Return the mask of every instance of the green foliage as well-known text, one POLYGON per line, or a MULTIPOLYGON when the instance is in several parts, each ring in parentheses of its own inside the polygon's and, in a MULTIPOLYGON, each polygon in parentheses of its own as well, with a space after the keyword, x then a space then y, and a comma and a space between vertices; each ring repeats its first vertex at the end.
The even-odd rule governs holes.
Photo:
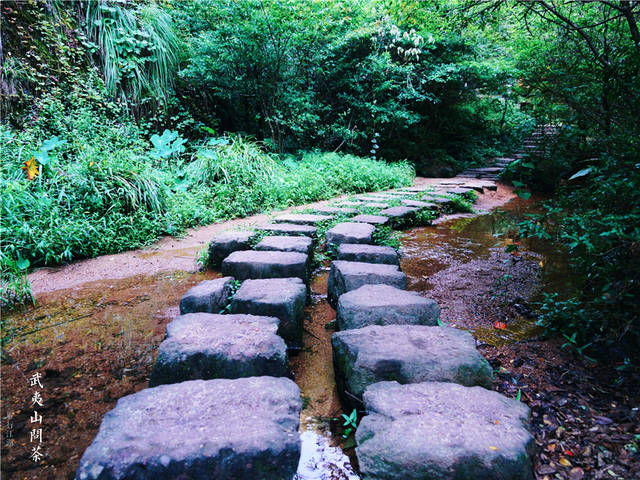
POLYGON ((389 246, 395 249, 395 250, 399 250, 401 245, 398 232, 394 231, 391 227, 387 226, 378 226, 373 234, 373 238, 374 244, 384 246, 389 246))
POLYGON ((133 106, 139 106, 144 100, 166 104, 171 92, 181 46, 169 15, 160 8, 150 5, 141 5, 134 9, 126 5, 102 1, 91 1, 86 3, 84 14, 84 25, 89 40, 84 45, 91 51, 95 51, 100 62, 106 87, 110 94, 133 106))
POLYGON ((350 415, 343 414, 341 415, 344 420, 343 426, 346 427, 343 434, 343 438, 348 438, 351 433, 357 429, 357 411, 355 408, 350 415))

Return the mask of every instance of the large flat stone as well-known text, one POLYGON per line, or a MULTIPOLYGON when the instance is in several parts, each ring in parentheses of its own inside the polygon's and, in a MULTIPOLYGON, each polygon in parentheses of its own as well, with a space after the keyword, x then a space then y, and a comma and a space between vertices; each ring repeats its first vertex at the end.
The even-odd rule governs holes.
POLYGON ((402 289, 406 289, 406 277, 399 269, 397 265, 376 264, 361 262, 353 262, 337 260, 331 263, 328 285, 328 302, 335 308, 338 302, 338 298, 343 294, 361 287, 368 284, 384 284, 393 286, 402 289))
POLYGON ((352 208, 338 207, 324 206, 322 207, 317 207, 313 208, 313 211, 321 214, 340 215, 348 216, 351 215, 356 215, 359 210, 352 208))
POLYGON ((281 278, 283 279, 246 280, 235 294, 231 306, 231 311, 235 313, 243 313, 276 317, 280 320, 280 326, 278 332, 287 342, 297 344, 301 343, 306 295, 306 287, 299 278, 281 278))
POLYGON ((336 225, 326 232, 326 244, 336 247, 343 243, 362 244, 367 244, 372 243, 375 227, 367 223, 345 222, 336 225))
POLYGON ((231 292, 234 279, 233 277, 224 277, 215 279, 204 281, 193 287, 187 291, 180 301, 180 313, 183 314, 199 312, 212 313, 218 313, 226 307, 231 292))
POLYGON ((334 216, 326 215, 302 214, 287 214, 275 218, 275 221, 279 223, 287 223, 305 225, 314 225, 331 220, 334 216))
POLYGON ((258 251, 248 250, 246 251, 237 251, 228 256, 222 263, 222 269, 223 275, 229 275, 239 280, 253 279, 298 277, 307 280, 307 255, 295 252, 265 251, 258 251))
POLYGON ((311 256, 313 249, 313 242, 311 238, 304 236, 275 236, 266 236, 256 245, 255 249, 261 251, 272 251, 295 252, 311 256))
POLYGON ((368 415, 363 418, 356 432, 358 462, 364 479, 433 480, 533 480, 532 459, 535 447, 534 439, 528 431, 529 409, 525 404, 480 387, 466 387, 451 383, 431 382, 407 385, 401 385, 395 382, 382 382, 370 386, 364 394, 364 402, 368 415))
POLYGON ((358 197, 357 199, 363 202, 383 202, 386 200, 383 196, 373 195, 368 195, 370 196, 366 196, 358 197))
POLYGON ((437 204, 430 202, 426 202, 414 200, 401 200, 401 201, 405 206, 422 208, 433 209, 437 208, 437 204))
POLYGON ((122 480, 126 479, 159 480, 189 479, 194 480, 228 480, 247 479, 274 480, 291 479, 296 471, 300 455, 300 439, 297 431, 301 406, 299 389, 293 381, 285 378, 263 377, 236 379, 198 380, 146 389, 118 400, 116 407, 105 415, 97 435, 82 457, 76 475, 76 480, 122 480))
POLYGON ((414 217, 419 210, 419 208, 414 207, 400 206, 388 208, 380 211, 380 214, 386 216, 390 218, 392 224, 396 225, 403 224, 407 222, 414 217))
POLYGON ((361 398, 367 386, 382 381, 397 381, 402 384, 428 382, 450 382, 470 386, 478 385, 492 387, 492 370, 489 364, 476 349, 475 340, 469 332, 448 327, 413 325, 375 325, 362 328, 337 332, 332 337, 334 365, 338 388, 345 399, 356 397, 361 398))
POLYGON ((251 248, 251 241, 255 234, 254 232, 246 231, 239 231, 235 232, 226 232, 213 238, 209 245, 209 263, 211 266, 218 267, 226 257, 235 251, 242 250, 247 250, 251 248))
POLYGON ((339 202, 338 205, 346 207, 358 207, 362 206, 362 202, 361 202, 345 200, 339 202))
POLYGON ((316 227, 311 226, 307 225, 285 224, 268 224, 259 228, 259 230, 272 233, 278 235, 302 235, 311 237, 315 237, 317 231, 316 227))
POLYGON ((353 222, 364 223, 368 223, 374 225, 383 225, 389 222, 389 218, 385 216, 375 215, 368 215, 363 214, 355 216, 351 219, 353 222))
POLYGON ((372 325, 436 325, 440 314, 440 309, 434 300, 423 297, 417 293, 399 289, 389 285, 365 285, 340 296, 337 309, 337 322, 340 330, 359 328, 372 325))
POLYGON ((289 376, 285 341, 276 333, 280 322, 276 317, 248 315, 222 315, 202 313, 193 313, 178 317, 166 326, 167 336, 159 347, 158 356, 152 372, 150 382, 151 386, 199 379, 234 378, 257 376, 289 376))
POLYGON ((337 259, 340 260, 371 263, 399 265, 399 260, 397 252, 391 247, 385 246, 358 244, 352 244, 342 243, 337 250, 337 259))
POLYGON ((377 209, 384 209, 389 207, 390 206, 386 203, 378 202, 368 202, 370 203, 365 203, 361 206, 365 207, 377 209))

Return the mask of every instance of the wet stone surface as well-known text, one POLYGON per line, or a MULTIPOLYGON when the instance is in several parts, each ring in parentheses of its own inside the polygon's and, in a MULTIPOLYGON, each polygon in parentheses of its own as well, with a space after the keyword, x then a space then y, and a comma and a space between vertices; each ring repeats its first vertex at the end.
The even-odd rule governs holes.
POLYGON ((305 225, 288 224, 271 224, 263 225, 259 230, 272 233, 278 235, 302 235, 311 237, 315 237, 317 231, 316 227, 305 225))
POLYGON ((180 313, 183 314, 199 312, 212 313, 218 313, 226 307, 234 279, 233 277, 223 277, 218 279, 204 281, 188 290, 186 294, 180 299, 180 313))
POLYGON ((226 257, 235 251, 242 250, 247 250, 251 248, 250 242, 256 233, 249 231, 239 231, 237 232, 226 232, 213 238, 209 245, 209 259, 211 266, 218 267, 226 257))
POLYGON ((315 225, 319 223, 324 222, 331 220, 334 216, 326 215, 302 214, 290 214, 286 215, 283 215, 275 218, 275 221, 279 223, 287 223, 305 225, 315 225))
POLYGON ((331 263, 328 286, 328 301, 333 306, 337 306, 338 298, 343 294, 361 287, 368 284, 384 284, 393 286, 402 289, 406 289, 406 276, 394 265, 376 264, 361 262, 353 262, 338 260, 331 263))
POLYGON ((436 325, 440 314, 440 309, 434 300, 423 297, 415 292, 405 291, 389 285, 366 285, 341 295, 338 302, 337 315, 337 323, 340 330, 345 330, 355 328, 360 328, 372 325, 436 325))
POLYGON ((326 244, 336 247, 344 243, 357 244, 372 244, 375 227, 367 223, 345 222, 336 225, 326 232, 326 244))
POLYGON ((338 248, 337 255, 338 260, 372 263, 399 265, 399 258, 397 252, 392 247, 372 245, 342 243, 338 248))
POLYGON ((284 278, 278 279, 246 280, 235 294, 231 304, 231 312, 236 313, 243 313, 257 315, 264 315, 276 317, 280 320, 278 334, 288 342, 293 343, 300 343, 302 335, 304 309, 306 298, 306 288, 303 282, 298 278, 284 278))
POLYGON ((352 218, 352 221, 356 222, 373 224, 374 225, 383 225, 389 222, 389 217, 378 215, 369 215, 361 214, 363 215, 358 215, 352 218))
POLYGON ((303 236, 281 236, 276 235, 272 236, 266 236, 256 245, 255 249, 261 251, 278 251, 302 253, 306 255, 311 256, 313 248, 313 242, 311 238, 303 236))
POLYGON ((253 279, 282 278, 296 277, 306 280, 308 275, 307 268, 308 256, 297 252, 261 251, 248 250, 246 251, 237 251, 228 256, 222 263, 222 271, 223 275, 229 275, 239 280, 253 279))
POLYGON ((337 332, 332 338, 334 364, 338 387, 346 400, 355 397, 360 398, 369 385, 382 381, 396 381, 402 384, 426 382, 450 382, 468 386, 480 385, 490 388, 492 384, 492 368, 476 349, 475 341, 470 333, 449 327, 406 325, 389 325, 387 326, 373 326, 337 332), (344 395, 345 390, 351 395, 344 395))
POLYGON ((368 413, 360 423, 356 435, 358 446, 356 450, 361 471, 365 479, 434 479, 533 480, 531 459, 534 451, 534 440, 526 427, 529 421, 529 409, 525 404, 480 387, 466 387, 450 383, 433 382, 404 385, 393 382, 382 382, 370 386, 364 394, 364 403, 368 413))
POLYGON ((285 342, 276 333, 280 322, 277 318, 265 316, 243 315, 222 315, 202 313, 193 313, 178 317, 167 325, 167 338, 161 343, 150 381, 150 386, 200 379, 235 378, 268 375, 277 377, 289 375, 285 342))
POLYGON ((300 439, 297 433, 301 403, 298 387, 290 379, 267 377, 252 377, 239 379, 198 380, 146 389, 120 399, 114 408, 104 418, 98 435, 82 457, 76 476, 77 480, 140 478, 166 480, 179 478, 229 480, 241 478, 268 480, 293 478, 300 458, 300 439))

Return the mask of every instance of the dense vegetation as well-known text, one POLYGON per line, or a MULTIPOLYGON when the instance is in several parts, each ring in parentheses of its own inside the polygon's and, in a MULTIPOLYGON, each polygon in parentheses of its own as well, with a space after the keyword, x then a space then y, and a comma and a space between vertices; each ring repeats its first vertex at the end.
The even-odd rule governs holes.
POLYGON ((350 192, 407 184, 413 174, 448 175, 491 156, 506 153, 539 124, 556 126, 544 150, 514 163, 506 178, 553 195, 544 212, 522 226, 522 234, 553 239, 565 247, 582 282, 574 298, 548 297, 540 317, 547 327, 566 336, 576 348, 631 344, 639 339, 639 185, 640 37, 637 24, 640 7, 636 1, 398 0, 187 0, 3 1, 2 5, 1 91, 2 95, 2 221, 3 301, 26 292, 23 273, 29 266, 48 265, 144 245, 163 234, 179 234, 185 227, 350 192))

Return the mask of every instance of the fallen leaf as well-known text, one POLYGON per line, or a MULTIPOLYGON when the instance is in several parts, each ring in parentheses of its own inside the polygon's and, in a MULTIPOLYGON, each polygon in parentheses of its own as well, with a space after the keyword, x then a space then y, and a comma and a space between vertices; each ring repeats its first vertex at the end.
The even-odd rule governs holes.
POLYGON ((39 173, 38 164, 34 157, 31 157, 29 160, 25 161, 21 169, 25 170, 28 180, 33 180, 39 173))
POLYGON ((570 461, 564 457, 561 457, 559 461, 559 462, 562 466, 569 467, 572 465, 570 461))
POLYGON ((503 322, 496 321, 493 326, 497 329, 504 330, 506 329, 506 324, 503 322))
POLYGON ((494 446, 489 446, 490 449, 495 451, 498 450, 499 450, 499 448, 494 446))

